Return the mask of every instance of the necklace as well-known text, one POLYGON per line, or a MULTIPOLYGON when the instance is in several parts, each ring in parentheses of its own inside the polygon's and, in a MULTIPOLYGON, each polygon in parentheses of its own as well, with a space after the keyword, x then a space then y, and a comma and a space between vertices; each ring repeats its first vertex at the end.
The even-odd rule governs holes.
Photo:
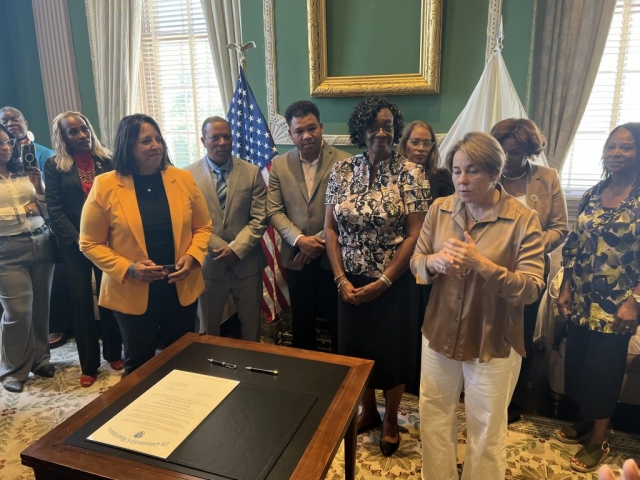
POLYGON ((465 208, 467 213, 472 220, 473 220, 474 224, 476 224, 485 218, 493 209, 493 208, 487 212, 480 218, 481 217, 476 218, 471 214, 470 209, 469 209, 467 204, 465 202, 465 208))
POLYGON ((509 177, 502 173, 502 177, 507 180, 512 181, 520 179, 524 177, 528 172, 528 165, 525 169, 524 173, 516 177, 509 177))
POLYGON ((144 185, 144 182, 142 182, 142 177, 138 177, 142 185, 149 193, 152 191, 152 187, 158 177, 158 175, 153 175, 153 179, 149 185, 144 185))

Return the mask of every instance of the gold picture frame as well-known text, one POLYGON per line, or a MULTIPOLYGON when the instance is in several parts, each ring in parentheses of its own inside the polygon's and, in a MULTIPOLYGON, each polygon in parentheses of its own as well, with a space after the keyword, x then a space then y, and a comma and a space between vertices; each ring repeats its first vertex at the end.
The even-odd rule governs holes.
POLYGON ((326 0, 307 0, 309 56, 310 70, 310 89, 312 97, 344 97, 376 94, 399 95, 422 94, 438 94, 440 89, 441 41, 443 0, 421 0, 421 27, 419 72, 415 73, 396 74, 328 77, 327 63, 326 18, 326 0))

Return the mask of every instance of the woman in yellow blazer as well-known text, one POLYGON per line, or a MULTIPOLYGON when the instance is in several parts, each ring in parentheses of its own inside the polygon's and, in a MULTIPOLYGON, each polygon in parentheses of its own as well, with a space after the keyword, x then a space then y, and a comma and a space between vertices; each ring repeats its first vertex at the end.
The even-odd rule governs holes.
MULTIPOLYGON (((529 160, 541 153, 546 142, 538 127, 533 121, 523 118, 517 119, 511 118, 499 122, 492 127, 491 134, 501 145, 507 158, 499 180, 506 192, 513 196, 523 204, 536 211, 543 231, 545 250, 545 265, 544 278, 546 283, 550 268, 550 253, 563 242, 568 233, 567 206, 558 173, 555 169, 534 164, 529 160)), ((533 339, 539 306, 544 290, 542 290, 539 298, 534 302, 525 306, 524 313, 524 337, 526 356, 523 360, 519 383, 516 389, 516 397, 524 393, 522 388, 529 380, 529 372, 533 351, 533 339)), ((509 407, 509 424, 517 420, 522 412, 522 408, 514 402, 509 407)))
POLYGON ((171 166, 166 144, 155 121, 150 116, 135 114, 122 119, 118 126, 113 157, 114 170, 97 178, 83 208, 80 229, 80 250, 105 273, 100 290, 100 305, 114 310, 122 335, 125 352, 125 376, 154 356, 158 338, 165 347, 186 333, 194 331, 196 320, 196 301, 205 287, 200 269, 207 252, 208 244, 213 231, 207 205, 190 173, 171 166))

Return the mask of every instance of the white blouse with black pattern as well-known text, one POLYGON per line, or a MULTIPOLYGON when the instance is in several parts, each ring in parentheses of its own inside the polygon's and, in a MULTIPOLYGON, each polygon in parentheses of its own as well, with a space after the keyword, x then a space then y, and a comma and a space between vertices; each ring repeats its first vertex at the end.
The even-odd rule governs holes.
POLYGON ((431 195, 430 186, 422 168, 393 151, 391 157, 379 163, 378 171, 369 188, 371 165, 366 152, 337 162, 333 167, 328 184, 325 203, 334 206, 334 216, 338 224, 339 238, 344 266, 347 273, 377 278, 382 275, 405 237, 405 218, 407 214, 427 211, 431 195))

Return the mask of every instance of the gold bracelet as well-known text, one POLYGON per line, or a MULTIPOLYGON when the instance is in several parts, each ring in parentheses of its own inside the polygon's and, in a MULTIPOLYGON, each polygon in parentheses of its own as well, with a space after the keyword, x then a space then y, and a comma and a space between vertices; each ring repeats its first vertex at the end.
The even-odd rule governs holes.
POLYGON ((340 291, 343 286, 347 283, 348 283, 348 281, 347 279, 343 279, 337 286, 337 290, 340 291))
POLYGON ((347 277, 346 276, 345 274, 340 274, 342 275, 339 275, 334 278, 334 282, 337 286, 338 283, 338 280, 343 277, 347 277))
POLYGON ((384 274, 382 274, 379 278, 388 288, 391 287, 392 283, 392 281, 384 274))

